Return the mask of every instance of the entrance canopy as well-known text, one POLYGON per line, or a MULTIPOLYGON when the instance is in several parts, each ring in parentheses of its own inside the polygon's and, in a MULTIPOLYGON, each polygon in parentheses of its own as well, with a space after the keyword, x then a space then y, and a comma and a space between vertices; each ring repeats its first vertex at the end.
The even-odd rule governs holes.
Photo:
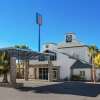
POLYGON ((23 49, 11 47, 7 47, 9 48, 0 48, 0 51, 8 51, 8 53, 9 53, 11 57, 16 57, 16 59, 24 60, 27 59, 29 60, 32 59, 37 56, 41 54, 30 49, 23 49))

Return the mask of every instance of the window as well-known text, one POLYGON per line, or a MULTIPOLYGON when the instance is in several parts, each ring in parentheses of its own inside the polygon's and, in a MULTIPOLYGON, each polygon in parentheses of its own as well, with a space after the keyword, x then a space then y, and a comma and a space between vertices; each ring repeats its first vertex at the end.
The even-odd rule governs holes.
POLYGON ((43 55, 39 56, 39 61, 45 61, 45 57, 46 56, 43 55))
MULTIPOLYGON (((43 55, 39 56, 39 61, 47 61, 49 58, 49 56, 48 56, 43 55)), ((50 60, 53 61, 57 59, 56 54, 52 54, 54 55, 50 55, 50 60)))
POLYGON ((52 55, 50 56, 50 60, 53 61, 57 59, 57 57, 55 53, 54 55, 52 55))
POLYGON ((85 75, 85 71, 80 71, 80 76, 84 77, 85 75))

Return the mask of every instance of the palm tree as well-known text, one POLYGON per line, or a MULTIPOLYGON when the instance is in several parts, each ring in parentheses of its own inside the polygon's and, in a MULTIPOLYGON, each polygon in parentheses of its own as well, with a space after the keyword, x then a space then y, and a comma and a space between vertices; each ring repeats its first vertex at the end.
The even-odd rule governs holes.
POLYGON ((29 47, 23 44, 24 45, 15 45, 15 48, 24 49, 29 49, 29 47))
POLYGON ((96 72, 95 68, 94 59, 98 51, 97 47, 94 45, 90 46, 89 47, 89 52, 91 60, 92 68, 92 79, 95 84, 96 79, 96 75, 95 72, 96 72))
POLYGON ((25 45, 20 45, 20 48, 23 49, 29 49, 29 47, 25 45))
POLYGON ((7 83, 8 82, 7 75, 8 72, 10 68, 10 57, 7 51, 4 51, 0 52, 0 69, 2 73, 3 75, 4 73, 3 82, 7 83))
POLYGON ((98 69, 99 67, 100 69, 100 52, 98 52, 94 59, 94 63, 98 69))

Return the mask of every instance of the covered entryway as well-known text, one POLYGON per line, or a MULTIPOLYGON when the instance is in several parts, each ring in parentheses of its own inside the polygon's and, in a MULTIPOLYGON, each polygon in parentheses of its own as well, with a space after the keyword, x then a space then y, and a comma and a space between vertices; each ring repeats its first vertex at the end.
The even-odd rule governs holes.
POLYGON ((59 66, 55 66, 47 64, 42 64, 44 63, 38 64, 38 63, 33 65, 29 65, 29 78, 30 80, 34 80, 47 81, 58 81, 59 79, 59 74, 60 76, 59 70, 59 66))
POLYGON ((1 48, 0 51, 7 51, 9 53, 10 57, 10 70, 9 74, 10 78, 9 76, 10 79, 9 82, 12 86, 16 84, 16 81, 18 73, 21 74, 21 78, 26 79, 24 80, 28 80, 29 68, 29 60, 33 58, 34 58, 34 57, 39 55, 40 54, 29 49, 25 49, 15 48, 11 47, 13 48, 1 48), (22 61, 23 62, 23 66, 25 67, 21 67, 19 62, 22 61), (18 63, 17 62, 18 66, 16 64, 16 60, 18 63))

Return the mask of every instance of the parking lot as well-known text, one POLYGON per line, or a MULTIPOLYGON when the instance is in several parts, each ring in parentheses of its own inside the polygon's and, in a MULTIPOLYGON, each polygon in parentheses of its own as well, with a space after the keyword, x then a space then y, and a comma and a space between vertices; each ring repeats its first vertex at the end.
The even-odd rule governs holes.
POLYGON ((42 82, 36 81, 38 82, 29 81, 28 82, 24 82, 24 87, 19 88, 15 89, 16 88, 10 88, 0 87, 0 100, 100 100, 100 84, 94 84, 96 85, 88 83, 72 82, 42 82))

